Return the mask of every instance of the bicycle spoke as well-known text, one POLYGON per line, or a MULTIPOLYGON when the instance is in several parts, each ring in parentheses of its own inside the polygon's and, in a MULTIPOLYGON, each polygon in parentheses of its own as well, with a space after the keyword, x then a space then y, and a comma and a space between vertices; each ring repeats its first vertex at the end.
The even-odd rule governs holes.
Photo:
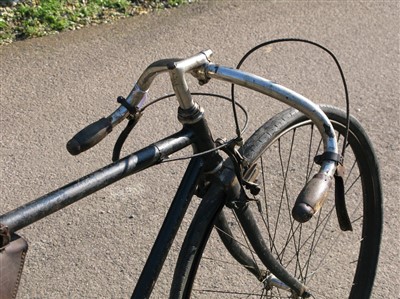
POLYGON ((270 245, 270 250, 275 252, 278 257, 278 251, 273 240, 273 238, 271 234, 270 225, 269 214, 268 203, 266 195, 267 195, 266 186, 266 181, 265 174, 266 172, 262 170, 266 169, 264 165, 264 160, 262 156, 261 156, 260 160, 261 164, 263 187, 263 191, 264 197, 263 195, 265 208, 265 212, 264 214, 261 210, 260 213, 261 217, 265 227, 266 227, 268 233, 268 237, 270 245))
MULTIPOLYGON (((307 281, 307 277, 309 269, 310 262, 313 252, 313 250, 309 250, 309 253, 308 258, 306 264, 305 276, 303 278, 305 284, 307 281)), ((313 238, 311 244, 311 248, 314 248, 316 233, 319 226, 321 216, 322 212, 321 214, 322 211, 319 212, 316 225, 316 227, 313 234, 313 238)))
POLYGON ((283 169, 282 160, 282 156, 280 144, 280 139, 278 139, 278 145, 279 157, 281 165, 282 171, 282 175, 284 179, 284 181, 281 193, 278 209, 277 219, 275 221, 274 233, 273 235, 272 242, 275 243, 275 238, 277 231, 278 224, 280 216, 280 213, 282 205, 284 191, 284 187, 286 183, 285 176, 283 169))
POLYGON ((364 218, 363 217, 362 215, 352 221, 351 222, 352 224, 356 223, 364 218))
MULTIPOLYGON (((340 231, 332 238, 332 240, 329 245, 324 247, 329 248, 331 248, 332 243, 338 240, 340 235, 344 234, 344 232, 340 231)), ((321 267, 324 260, 328 252, 326 252, 326 253, 316 268, 317 269, 321 267)), ((361 215, 353 220, 352 223, 355 223, 363 219, 363 216, 361 215)), ((329 218, 332 213, 335 207, 333 206, 329 213, 328 212, 329 218)), ((354 215, 356 210, 359 205, 360 204, 358 204, 351 215, 354 215)), ((321 233, 318 239, 319 240, 322 235, 321 233)), ((316 244, 314 248, 316 248, 317 244, 316 244)), ((314 272, 312 275, 313 275, 316 273, 314 272)), ((359 240, 358 241, 359 243, 359 240)))
MULTIPOLYGON (((324 268, 324 262, 328 262, 326 260, 326 256, 328 255, 329 249, 321 258, 319 263, 315 268, 315 269, 324 268)), ((343 234, 345 232, 338 232, 336 236, 333 238, 332 242, 328 243, 327 248, 331 248, 331 247, 333 244, 333 242, 339 239, 339 235, 343 234)), ((315 275, 318 271, 314 271, 308 278, 310 278, 309 281, 311 280, 311 277, 315 275)), ((354 245, 356 245, 355 243, 354 245)))
MULTIPOLYGON (((222 260, 222 259, 211 258, 207 256, 203 256, 202 259, 207 260, 218 263, 226 265, 231 265, 236 266, 237 264, 237 262, 235 261, 222 260)), ((246 269, 246 266, 243 265, 245 267, 246 269)), ((247 268, 248 267, 249 267, 248 265, 247 268)))
POLYGON ((281 252, 280 252, 279 256, 283 257, 284 251, 285 253, 285 250, 289 244, 295 236, 296 231, 301 227, 301 224, 299 223, 298 222, 297 227, 290 236, 291 237, 287 238, 286 243, 281 247, 283 247, 281 252))
POLYGON ((286 201, 289 205, 288 200, 289 202, 289 196, 287 188, 287 177, 290 164, 291 160, 292 153, 294 141, 294 138, 296 130, 293 130, 290 147, 288 155, 288 161, 286 167, 286 172, 285 169, 284 164, 282 159, 282 155, 280 139, 278 139, 279 159, 280 159, 281 169, 283 177, 284 182, 283 183, 280 200, 277 219, 276 218, 274 237, 273 241, 275 241, 275 238, 279 220, 281 214, 281 210, 284 196, 286 195, 286 201))
POLYGON ((243 247, 247 249, 251 252, 252 255, 255 254, 255 253, 252 248, 248 243, 244 244, 244 243, 239 241, 233 236, 227 233, 219 228, 215 226, 214 226, 216 229, 224 234, 229 237, 243 247))
POLYGON ((345 195, 350 191, 360 178, 361 176, 359 175, 352 183, 345 192, 345 195))
MULTIPOLYGON (((315 233, 316 230, 325 222, 324 227, 326 226, 332 213, 334 208, 332 208, 327 216, 324 217, 320 222, 320 223, 315 229, 312 234, 309 235, 304 241, 298 250, 302 250, 315 233)), ((286 265, 285 263, 285 267, 288 267, 295 258, 295 254, 288 262, 286 265)), ((317 240, 320 238, 323 232, 323 229, 320 233, 319 237, 317 240)), ((318 243, 318 241, 316 242, 318 243)))

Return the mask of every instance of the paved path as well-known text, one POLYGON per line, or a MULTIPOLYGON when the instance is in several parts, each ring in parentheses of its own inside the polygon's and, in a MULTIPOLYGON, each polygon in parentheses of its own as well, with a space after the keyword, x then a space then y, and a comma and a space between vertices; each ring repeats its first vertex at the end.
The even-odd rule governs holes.
MULTIPOLYGON (((107 114, 116 107, 114 101, 118 95, 127 95, 134 81, 149 63, 160 58, 190 55, 211 47, 218 63, 234 66, 249 48, 265 40, 284 37, 301 37, 319 42, 333 51, 343 65, 350 89, 353 111, 369 132, 381 162, 385 197, 385 217, 381 259, 373 298, 396 298, 399 294, 399 227, 398 223, 399 163, 399 1, 308 1, 289 2, 271 1, 211 1, 189 5, 176 10, 170 10, 48 37, 19 42, 0 48, 0 65, 1 145, 0 149, 1 189, 0 211, 7 211, 108 163, 116 134, 108 138, 94 149, 77 157, 71 157, 65 150, 65 142, 84 125, 107 114)), ((128 296, 137 277, 131 274, 141 269, 144 261, 142 253, 148 250, 177 182, 170 177, 181 174, 186 161, 157 167, 102 191, 22 231, 29 241, 30 247, 19 298, 120 298, 128 296)), ((282 83, 319 102, 343 105, 343 94, 337 72, 326 55, 307 46, 289 45, 270 49, 258 56, 251 66, 268 77, 282 83)), ((143 118, 127 148, 132 149, 173 132, 179 126, 175 120, 176 103, 169 101, 152 110, 143 118)), ((275 104, 258 103, 252 110, 253 128, 283 107, 275 104)), ((150 94, 155 97, 171 90, 164 78, 159 78, 150 94)), ((211 118, 217 120, 220 114, 230 109, 226 106, 220 105, 208 110, 211 118)), ((217 121, 217 137, 230 128, 230 123, 217 121)), ((209 89, 227 94, 229 89, 213 82, 209 89)), ((169 287, 161 283, 160 295, 169 287)), ((250 98, 247 105, 256 104, 255 100, 250 98)), ((179 245, 174 243, 173 256, 179 245)), ((166 264, 167 272, 173 265, 166 264)))

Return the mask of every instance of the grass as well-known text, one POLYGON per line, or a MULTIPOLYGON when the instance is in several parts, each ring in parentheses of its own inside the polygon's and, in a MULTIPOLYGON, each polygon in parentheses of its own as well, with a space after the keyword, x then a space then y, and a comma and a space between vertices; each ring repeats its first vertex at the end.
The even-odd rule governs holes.
POLYGON ((192 2, 189 0, 21 0, 14 6, 8 5, 13 0, 0 0, 0 4, 4 4, 0 9, 0 45, 10 43, 14 41, 51 34, 66 30, 75 30, 87 25, 92 24, 109 22, 117 19, 147 13, 154 10, 169 8, 192 2), (4 6, 7 2, 8 6, 4 6))

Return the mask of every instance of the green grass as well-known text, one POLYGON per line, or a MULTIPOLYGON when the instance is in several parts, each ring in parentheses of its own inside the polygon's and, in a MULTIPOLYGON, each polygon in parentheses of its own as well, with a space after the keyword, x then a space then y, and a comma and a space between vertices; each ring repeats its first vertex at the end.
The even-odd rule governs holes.
MULTIPOLYGON (((74 30, 90 24, 108 22, 120 18, 147 13, 152 10, 168 8, 191 2, 190 0, 29 0, 21 1, 17 5, 10 7, 0 7, 0 45, 23 39, 43 36, 66 30, 74 30)), ((0 0, 0 4, 5 1, 7 0, 0 0)))

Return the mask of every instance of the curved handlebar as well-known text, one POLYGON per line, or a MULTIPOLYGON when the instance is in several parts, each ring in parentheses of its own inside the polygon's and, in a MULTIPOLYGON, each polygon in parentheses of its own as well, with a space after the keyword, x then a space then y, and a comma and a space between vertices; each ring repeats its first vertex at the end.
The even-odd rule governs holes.
MULTIPOLYGON (((185 73, 189 72, 198 79, 200 83, 204 83, 213 78, 240 85, 272 97, 293 107, 302 112, 311 119, 318 129, 322 137, 325 152, 338 154, 338 149, 333 127, 328 118, 318 106, 308 99, 289 89, 258 76, 239 70, 216 65, 209 62, 212 52, 211 50, 206 50, 186 59, 166 59, 157 61, 150 65, 142 74, 125 101, 130 105, 140 110, 146 98, 147 91, 155 77, 160 73, 168 72, 181 109, 190 109, 194 107, 190 92, 184 77, 185 73)), ((297 200, 292 212, 295 219, 301 222, 307 221, 319 208, 325 199, 337 167, 337 161, 326 159, 321 162, 321 167, 317 175, 304 187, 297 200)), ((107 118, 103 118, 80 131, 67 145, 68 151, 75 155, 91 147, 100 141, 119 123, 130 114, 126 107, 121 106, 107 118)))

